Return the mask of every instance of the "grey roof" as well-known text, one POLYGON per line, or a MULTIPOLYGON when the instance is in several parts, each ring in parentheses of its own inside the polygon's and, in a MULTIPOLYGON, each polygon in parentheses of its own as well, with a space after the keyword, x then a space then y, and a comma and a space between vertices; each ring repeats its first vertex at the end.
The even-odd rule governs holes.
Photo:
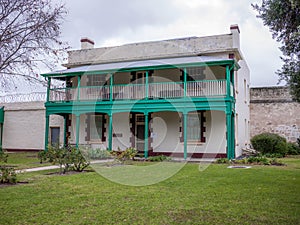
POLYGON ((124 69, 143 68, 147 67, 166 66, 173 66, 189 64, 198 63, 218 62, 225 61, 234 61, 231 59, 218 58, 209 56, 194 56, 190 57, 184 57, 172 58, 156 59, 136 61, 129 61, 110 63, 89 65, 76 67, 68 69, 42 74, 44 76, 50 76, 48 75, 56 76, 65 75, 73 73, 87 72, 100 71, 115 71, 124 69))

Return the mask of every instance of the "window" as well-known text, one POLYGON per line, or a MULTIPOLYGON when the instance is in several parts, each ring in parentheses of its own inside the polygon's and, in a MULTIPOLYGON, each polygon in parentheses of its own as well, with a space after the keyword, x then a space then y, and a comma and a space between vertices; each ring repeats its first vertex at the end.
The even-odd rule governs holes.
POLYGON ((202 67, 189 67, 191 68, 187 68, 187 81, 191 81, 204 80, 205 78, 204 69, 206 68, 202 67))
POLYGON ((104 136, 104 115, 100 114, 95 114, 97 115, 89 115, 89 140, 93 141, 98 140, 105 141, 104 136))
MULTIPOLYGON (((194 112, 188 113, 187 118, 187 141, 190 142, 200 142, 205 143, 206 141, 205 134, 206 130, 205 123, 206 122, 205 111, 196 111, 198 112, 194 112)), ((184 122, 182 117, 181 119, 181 127, 179 128, 180 134, 180 142, 184 142, 184 122)))
POLYGON ((100 74, 102 75, 89 75, 88 78, 88 86, 101 86, 105 85, 108 81, 105 79, 107 78, 105 74, 100 74))

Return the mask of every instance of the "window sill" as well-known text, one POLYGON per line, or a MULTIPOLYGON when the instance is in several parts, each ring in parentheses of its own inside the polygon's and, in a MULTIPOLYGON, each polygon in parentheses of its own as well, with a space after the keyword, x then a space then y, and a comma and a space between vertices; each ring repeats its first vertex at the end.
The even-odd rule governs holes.
MULTIPOLYGON (((187 141, 187 145, 204 145, 205 143, 205 142, 191 141, 187 141)), ((184 142, 181 143, 184 144, 184 142)))
POLYGON ((92 140, 87 142, 89 143, 87 144, 101 144, 106 143, 101 140, 92 140))

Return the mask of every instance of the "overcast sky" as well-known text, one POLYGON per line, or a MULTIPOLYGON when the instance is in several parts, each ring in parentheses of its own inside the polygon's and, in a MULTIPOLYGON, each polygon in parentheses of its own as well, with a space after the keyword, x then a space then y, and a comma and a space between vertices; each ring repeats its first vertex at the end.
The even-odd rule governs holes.
POLYGON ((231 33, 229 29, 231 24, 238 24, 241 32, 241 50, 251 70, 251 86, 269 86, 277 84, 278 78, 275 73, 282 65, 280 58, 279 44, 273 39, 267 27, 264 27, 262 21, 256 17, 256 12, 251 8, 251 3, 260 3, 260 0, 147 0, 87 0, 83 1, 65 0, 66 6, 69 12, 63 25, 62 36, 65 41, 68 41, 72 49, 80 49, 80 37, 88 37, 95 41, 95 47, 111 46, 135 42, 171 39, 181 37, 198 36, 202 36, 231 33))

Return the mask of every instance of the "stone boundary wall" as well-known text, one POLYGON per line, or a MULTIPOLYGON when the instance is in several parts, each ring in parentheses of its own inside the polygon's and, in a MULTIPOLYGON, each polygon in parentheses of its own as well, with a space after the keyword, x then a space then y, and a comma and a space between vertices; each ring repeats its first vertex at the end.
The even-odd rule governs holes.
POLYGON ((256 87, 250 89, 250 136, 252 137, 263 132, 267 132, 276 133, 281 135, 291 142, 296 142, 298 137, 300 139, 300 103, 293 101, 291 96, 289 93, 289 87, 256 87))

